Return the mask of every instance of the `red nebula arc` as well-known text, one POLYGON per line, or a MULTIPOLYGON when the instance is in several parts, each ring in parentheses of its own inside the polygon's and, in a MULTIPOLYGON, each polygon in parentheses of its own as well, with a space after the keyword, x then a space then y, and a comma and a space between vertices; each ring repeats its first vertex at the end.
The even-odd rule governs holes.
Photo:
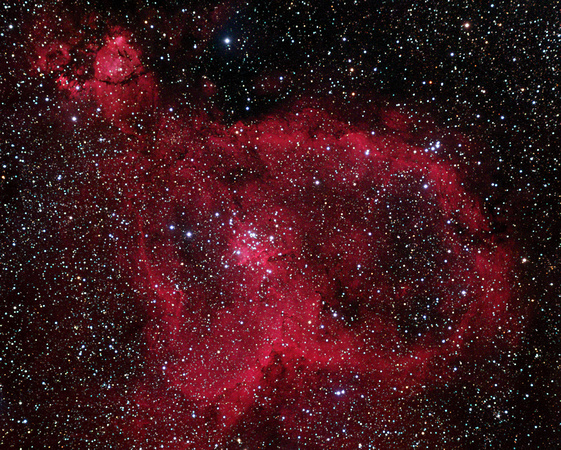
MULTIPOLYGON (((131 283, 138 288, 148 314, 145 334, 150 371, 137 399, 151 417, 172 414, 148 401, 156 384, 182 398, 183 410, 173 413, 182 426, 184 448, 199 448, 226 441, 249 423, 259 423, 256 413, 273 418, 275 432, 288 442, 308 442, 312 447, 327 439, 334 445, 353 445, 358 434, 377 442, 373 430, 381 416, 395 421, 392 399, 411 399, 453 381, 459 364, 516 345, 520 327, 516 319, 512 269, 515 257, 507 244, 496 242, 477 199, 465 189, 458 163, 449 156, 462 144, 455 139, 422 147, 408 144, 405 131, 349 125, 326 107, 300 105, 250 123, 199 128, 160 126, 160 139, 152 156, 135 155, 132 166, 146 175, 127 179, 132 196, 128 211, 136 224, 135 245, 127 257, 131 283), (355 434, 341 433, 335 424, 343 422, 355 434), (323 411, 322 420, 304 411, 323 411)), ((131 158, 122 158, 123 169, 130 172, 131 158)), ((107 173, 114 173, 116 161, 110 162, 107 173)), ((182 123, 194 123, 185 116, 182 123)))

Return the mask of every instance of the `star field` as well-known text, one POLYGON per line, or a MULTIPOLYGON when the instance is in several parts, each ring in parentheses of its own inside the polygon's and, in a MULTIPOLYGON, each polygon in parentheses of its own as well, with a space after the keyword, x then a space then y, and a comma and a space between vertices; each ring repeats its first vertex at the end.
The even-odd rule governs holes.
POLYGON ((560 375, 559 242, 559 8, 532 2, 279 2, 79 1, 4 4, 0 28, 1 46, 0 253, 0 441, 2 448, 216 449, 554 448, 559 444, 560 375))

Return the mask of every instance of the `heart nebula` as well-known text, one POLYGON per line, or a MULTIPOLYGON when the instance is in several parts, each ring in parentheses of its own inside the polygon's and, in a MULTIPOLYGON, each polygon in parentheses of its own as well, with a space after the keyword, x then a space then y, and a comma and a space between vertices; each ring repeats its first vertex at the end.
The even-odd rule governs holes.
POLYGON ((380 446, 393 442, 414 442, 421 429, 437 437, 447 419, 421 424, 419 402, 452 383, 463 383, 470 364, 516 345, 520 327, 517 319, 513 248, 492 231, 476 194, 468 189, 467 172, 477 173, 477 159, 457 158, 459 151, 469 152, 466 140, 452 134, 421 147, 410 130, 412 116, 391 112, 379 113, 375 123, 355 125, 341 119, 333 107, 300 103, 255 120, 228 126, 178 113, 160 118, 156 142, 110 160, 100 167, 110 192, 127 192, 119 213, 132 224, 121 239, 129 242, 120 256, 145 312, 146 372, 133 397, 145 420, 132 420, 122 427, 124 434, 149 443, 171 442, 179 448, 204 448, 215 445, 279 445, 285 448, 304 444, 316 449, 324 443, 345 449, 365 440, 380 446))

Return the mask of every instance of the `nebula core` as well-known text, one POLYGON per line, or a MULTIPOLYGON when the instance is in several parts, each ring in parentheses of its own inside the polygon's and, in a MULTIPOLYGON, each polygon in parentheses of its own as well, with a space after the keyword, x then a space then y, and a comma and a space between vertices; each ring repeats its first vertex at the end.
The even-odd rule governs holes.
MULTIPOLYGON (((28 68, 36 82, 50 78, 54 90, 46 120, 67 142, 72 163, 52 170, 62 178, 81 179, 70 195, 56 199, 59 242, 50 244, 65 261, 84 253, 104 267, 93 276, 86 270, 66 281, 57 279, 56 263, 43 285, 44 292, 67 292, 69 298, 78 298, 83 289, 102 292, 112 285, 114 297, 73 306, 81 314, 94 309, 101 324, 107 308, 116 323, 134 311, 137 328, 132 338, 140 355, 134 375, 88 386, 76 404, 92 405, 80 430, 67 432, 72 446, 103 430, 111 448, 203 449, 208 448, 434 448, 459 441, 465 425, 440 402, 447 392, 495 392, 510 384, 509 375, 485 363, 517 349, 524 323, 517 281, 519 256, 516 244, 497 231, 483 204, 488 166, 482 155, 485 143, 437 125, 427 114, 394 104, 373 93, 350 108, 318 95, 288 96, 269 109, 240 120, 228 120, 212 99, 220 93, 204 76, 189 102, 179 100, 148 64, 143 42, 124 26, 103 27, 93 14, 58 28, 52 15, 44 14, 30 28, 28 68), (116 408, 101 425, 100 410, 116 408)), ((256 76, 263 97, 287 89, 283 72, 269 71, 256 76)), ((127 359, 102 366, 122 375, 127 359)), ((50 307, 58 325, 65 314, 54 299, 50 307)), ((200 47, 217 37, 212 30, 200 31, 200 47)), ((223 22, 218 12, 207 23, 216 25, 223 22)), ((58 331, 48 331, 46 339, 55 341, 58 331)), ((38 373, 50 362, 47 357, 36 369, 38 373)), ((84 336, 71 340, 77 348, 84 336)))

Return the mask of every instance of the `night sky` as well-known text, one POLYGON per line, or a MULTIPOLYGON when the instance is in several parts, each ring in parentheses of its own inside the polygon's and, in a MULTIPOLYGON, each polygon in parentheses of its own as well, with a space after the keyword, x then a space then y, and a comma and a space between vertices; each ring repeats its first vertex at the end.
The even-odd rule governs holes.
POLYGON ((0 447, 19 449, 533 449, 561 447, 560 164, 561 13, 557 2, 410 1, 264 2, 48 0, 1 5, 0 27, 0 447))

